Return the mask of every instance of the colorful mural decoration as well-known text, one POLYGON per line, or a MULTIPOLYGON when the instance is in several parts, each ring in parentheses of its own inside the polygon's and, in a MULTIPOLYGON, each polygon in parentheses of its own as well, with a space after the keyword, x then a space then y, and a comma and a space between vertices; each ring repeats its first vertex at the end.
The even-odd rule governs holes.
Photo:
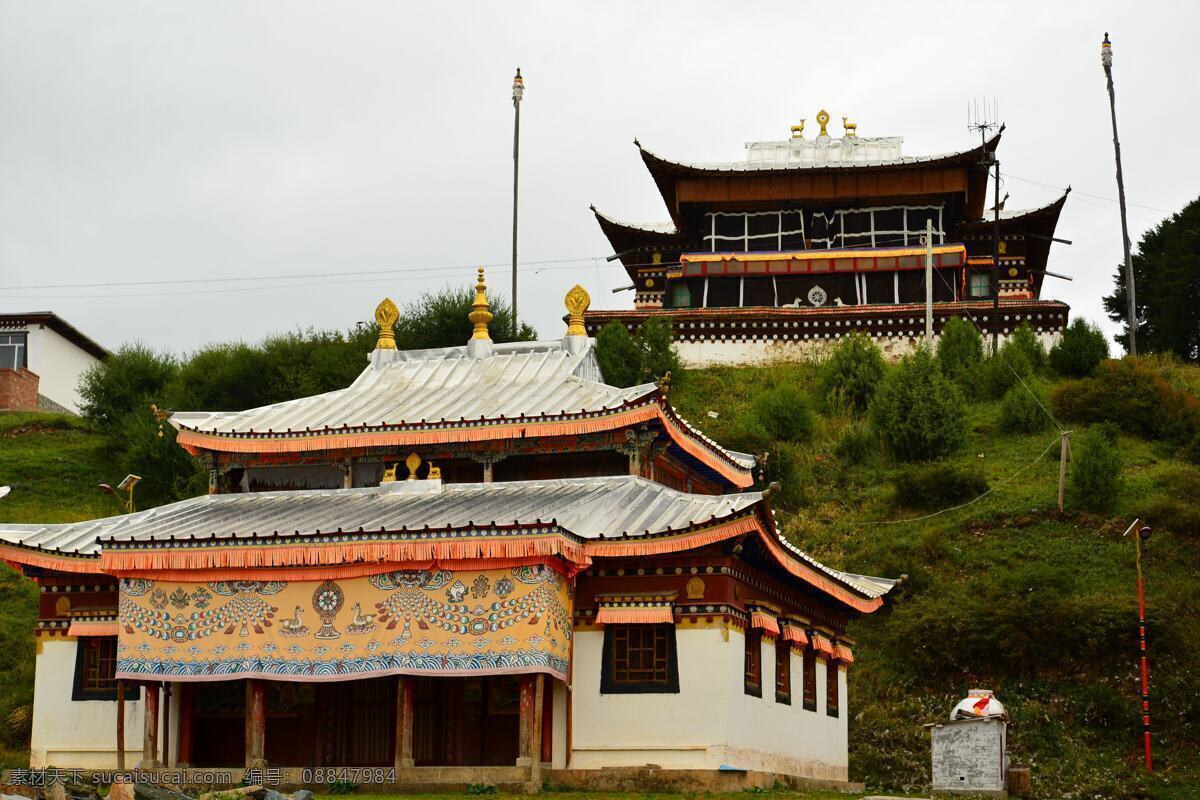
POLYGON ((445 569, 398 570, 366 577, 318 581, 228 581, 189 583, 127 578, 120 582, 117 677, 133 679, 152 677, 192 680, 262 677, 277 680, 337 680, 393 674, 511 674, 543 672, 565 680, 570 650, 572 605, 572 583, 548 565, 457 572, 445 569))

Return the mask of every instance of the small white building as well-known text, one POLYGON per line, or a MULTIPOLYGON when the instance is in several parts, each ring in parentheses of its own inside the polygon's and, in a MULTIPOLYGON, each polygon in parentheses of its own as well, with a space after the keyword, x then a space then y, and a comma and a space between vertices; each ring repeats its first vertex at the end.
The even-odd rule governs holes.
POLYGON ((64 410, 78 414, 80 407, 79 382, 86 371, 107 357, 109 351, 52 312, 0 313, 0 410, 64 410))

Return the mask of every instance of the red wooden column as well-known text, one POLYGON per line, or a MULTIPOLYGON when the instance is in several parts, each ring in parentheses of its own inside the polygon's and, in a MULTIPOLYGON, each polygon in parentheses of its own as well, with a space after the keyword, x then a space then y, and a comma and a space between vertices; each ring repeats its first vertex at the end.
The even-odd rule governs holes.
POLYGON ((171 768, 171 749, 170 745, 171 737, 171 715, 170 710, 172 690, 170 682, 163 682, 161 689, 161 702, 163 723, 162 728, 162 762, 164 767, 171 768))
POLYGON ((399 771, 414 766, 413 743, 413 677, 400 675, 397 680, 397 703, 395 769, 399 771))
POLYGON ((188 683, 181 683, 179 687, 179 719, 177 767, 191 767, 193 758, 192 753, 192 732, 194 713, 194 687, 188 683))
POLYGON ((519 733, 517 766, 529 766, 532 762, 532 749, 531 744, 533 731, 535 688, 535 675, 523 675, 520 680, 519 709, 519 733))
POLYGON ((123 680, 116 680, 117 708, 117 767, 118 771, 125 771, 125 685, 123 680))
POLYGON ((245 736, 245 765, 247 769, 265 767, 265 681, 250 678, 246 683, 245 736))
POLYGON ((143 685, 144 697, 144 722, 143 755, 140 765, 141 769, 156 769, 159 765, 157 759, 158 729, 159 719, 159 686, 155 683, 147 683, 143 685))
POLYGON ((541 783, 542 756, 543 754, 542 735, 545 686, 545 674, 538 673, 535 679, 533 721, 530 738, 531 772, 530 781, 535 790, 540 789, 541 783))

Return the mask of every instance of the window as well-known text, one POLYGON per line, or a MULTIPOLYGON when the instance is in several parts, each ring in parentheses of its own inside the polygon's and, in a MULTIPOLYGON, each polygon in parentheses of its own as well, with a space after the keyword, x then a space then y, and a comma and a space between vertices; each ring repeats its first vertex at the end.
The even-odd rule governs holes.
POLYGON ((839 716, 839 669, 838 662, 829 659, 825 661, 826 667, 826 684, 827 688, 826 703, 826 711, 828 716, 835 717, 839 716))
MULTIPOLYGON (((78 637, 74 682, 72 700, 116 700, 116 690, 117 638, 113 636, 78 637)), ((127 700, 138 699, 138 689, 136 685, 126 686, 125 696, 127 700)))
POLYGON ((789 643, 781 638, 776 640, 775 650, 776 658, 776 703, 791 704, 791 672, 790 668, 791 658, 791 649, 789 643))
POLYGON ((970 272, 969 296, 973 298, 985 298, 991 296, 991 286, 990 275, 985 272, 970 272))
POLYGON ((16 370, 27 366, 27 333, 22 332, 18 333, 0 333, 0 368, 16 370))
POLYGON ((748 628, 745 637, 745 664, 744 687, 745 693, 757 697, 762 697, 761 630, 748 628))
POLYGON ((803 654, 803 706, 805 710, 816 711, 817 705, 816 660, 814 648, 807 646, 803 654))
POLYGON ((803 216, 801 211, 764 211, 760 212, 712 212, 707 214, 707 232, 704 238, 711 252, 776 252, 787 249, 805 249, 803 216))
POLYGON ((649 625, 641 624, 618 625, 605 625, 601 688, 601 694, 636 693, 678 693, 679 685, 674 624, 649 625))

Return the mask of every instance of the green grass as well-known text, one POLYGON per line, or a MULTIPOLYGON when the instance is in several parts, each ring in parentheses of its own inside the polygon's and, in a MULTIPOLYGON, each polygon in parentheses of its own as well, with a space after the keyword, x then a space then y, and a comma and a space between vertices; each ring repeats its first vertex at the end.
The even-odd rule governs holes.
MULTIPOLYGON (((930 509, 904 509, 895 504, 891 480, 906 468, 875 449, 860 463, 841 463, 833 447, 852 417, 826 410, 816 415, 813 436, 803 443, 772 443, 749 419, 755 396, 782 383, 813 393, 816 369, 810 364, 686 371, 675 379, 671 400, 686 417, 726 447, 758 453, 767 451, 769 477, 783 481, 783 491, 772 499, 784 534, 820 560, 847 570, 894 577, 909 575, 884 610, 851 625, 857 662, 851 669, 851 779, 864 781, 871 792, 921 793, 929 780, 929 741, 922 724, 942 719, 970 687, 994 688, 1014 717, 1009 739, 1014 760, 1031 765, 1037 797, 1180 798, 1197 796, 1200 766, 1200 602, 1196 599, 1200 569, 1200 468, 1179 460, 1168 445, 1121 436, 1124 487, 1110 515, 1056 510, 1058 466, 1057 432, 1015 436, 999 430, 999 403, 970 404, 968 446, 949 462, 981 468, 994 492, 966 508, 913 522, 930 509), (1149 778, 1139 771, 1136 604, 1133 541, 1120 535, 1135 515, 1156 528, 1145 558, 1151 650, 1153 724, 1157 773, 1149 778)), ((117 501, 94 488, 99 481, 116 482, 100 436, 74 417, 0 413, 0 482, 15 488, 0 504, 0 522, 70 521, 118 513, 117 501)), ((0 763, 20 764, 19 745, 5 736, 3 716, 31 695, 33 587, 0 566, 0 763)), ((1181 382, 1200 388, 1200 370, 1186 368, 1181 382)), ((839 795, 772 792, 800 799, 839 795)))

